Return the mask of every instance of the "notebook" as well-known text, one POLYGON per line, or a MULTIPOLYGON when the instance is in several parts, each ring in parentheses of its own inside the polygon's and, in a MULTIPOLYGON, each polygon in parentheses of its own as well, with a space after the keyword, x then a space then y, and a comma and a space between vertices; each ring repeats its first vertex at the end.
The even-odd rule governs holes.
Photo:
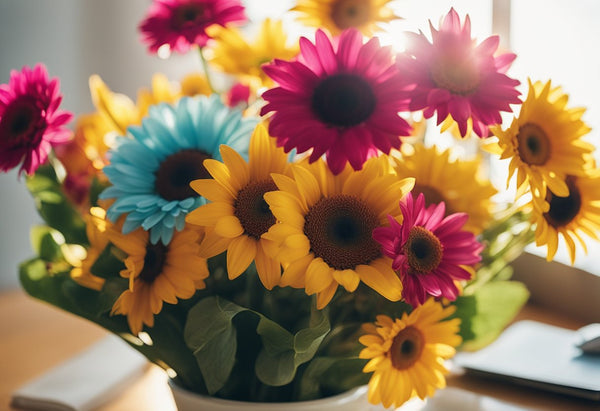
POLYGON ((460 353, 455 356, 454 363, 469 372, 510 381, 515 383, 559 393, 600 401, 600 355, 583 354, 576 345, 579 339, 576 331, 566 329, 534 321, 526 320, 515 323, 507 328, 496 341, 479 351, 471 353, 460 353))

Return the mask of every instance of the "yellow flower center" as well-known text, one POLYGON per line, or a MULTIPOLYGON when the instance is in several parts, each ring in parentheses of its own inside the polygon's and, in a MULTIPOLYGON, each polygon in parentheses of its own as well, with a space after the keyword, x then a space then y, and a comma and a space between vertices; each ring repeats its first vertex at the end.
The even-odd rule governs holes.
POLYGON ((549 160, 551 152, 551 142, 547 135, 542 128, 535 124, 527 123, 520 127, 517 136, 519 158, 528 165, 543 165, 549 160))
POLYGON ((576 218, 580 211, 582 204, 581 195, 575 183, 575 177, 570 176, 565 180, 569 189, 569 195, 566 197, 560 197, 553 194, 548 188, 546 198, 550 206, 549 211, 543 214, 548 224, 555 228, 563 227, 567 225, 576 218))
POLYGON ((157 277, 162 273, 168 251, 168 248, 160 242, 156 244, 147 244, 146 249, 146 253, 144 257, 144 264, 138 278, 148 284, 152 284, 157 277))
POLYGON ((338 0, 333 3, 332 7, 331 18, 337 27, 342 30, 353 27, 359 27, 369 22, 371 18, 370 13, 370 6, 368 1, 362 0, 338 0))
POLYGON ((234 202, 234 214, 239 220, 247 235, 258 240, 276 221, 268 205, 264 199, 264 193, 277 190, 277 187, 271 179, 258 182, 251 182, 238 192, 237 198, 234 202))
POLYGON ((175 153, 164 159, 156 172, 155 187, 156 192, 163 198, 169 201, 180 200, 180 201, 190 197, 196 197, 199 195, 188 185, 192 180, 212 178, 203 165, 203 161, 211 156, 199 150, 191 149, 186 149, 175 153))
POLYGON ((480 80, 479 70, 471 58, 460 58, 455 56, 447 55, 436 60, 432 66, 430 74, 432 80, 437 87, 445 89, 454 94, 466 96, 475 92, 479 86, 480 80))
POLYGON ((372 232, 379 224, 377 216, 362 200, 348 195, 337 195, 337 196, 322 198, 311 208, 305 217, 304 232, 311 244, 311 249, 316 257, 320 257, 330 266, 338 270, 353 269, 359 265, 369 263, 381 255, 379 244, 372 239, 372 232))
POLYGON ((415 226, 410 231, 408 239, 403 248, 405 254, 409 265, 412 271, 421 274, 425 274, 429 273, 438 267, 442 259, 443 253, 443 248, 441 242, 433 233, 421 226, 415 226))
POLYGON ((357 125, 368 119, 376 108, 376 99, 371 86, 363 77, 351 74, 336 74, 323 79, 317 86, 314 91, 312 98, 312 107, 313 111, 321 121, 327 124, 338 127, 349 127, 357 125))
POLYGON ((422 333, 416 328, 412 326, 407 326, 394 337, 390 350, 388 354, 390 357, 393 367, 399 370, 404 370, 409 368, 419 360, 425 344, 425 340, 422 333))

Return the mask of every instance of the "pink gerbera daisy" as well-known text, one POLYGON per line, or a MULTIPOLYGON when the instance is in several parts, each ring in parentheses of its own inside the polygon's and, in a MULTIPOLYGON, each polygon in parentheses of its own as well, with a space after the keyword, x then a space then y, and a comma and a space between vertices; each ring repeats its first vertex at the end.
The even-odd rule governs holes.
POLYGON ((329 167, 335 175, 340 173, 348 161, 355 170, 361 169, 366 160, 377 153, 377 149, 387 154, 392 147, 397 148, 401 145, 400 136, 409 135, 411 129, 408 123, 398 115, 399 111, 408 109, 407 88, 393 62, 393 56, 389 47, 381 47, 377 38, 373 38, 363 45, 361 33, 354 29, 348 29, 334 42, 321 30, 316 31, 316 40, 314 44, 304 37, 300 39, 301 54, 298 60, 290 61, 277 60, 263 67, 265 73, 278 83, 279 87, 266 91, 262 96, 268 103, 261 109, 261 115, 274 111, 269 127, 269 133, 276 138, 278 146, 282 146, 287 153, 295 147, 299 153, 312 149, 310 162, 314 162, 325 153, 329 167))
POLYGON ((390 227, 378 227, 373 232, 373 238, 382 245, 383 253, 393 259, 393 267, 400 275, 403 286, 403 298, 410 304, 414 306, 423 304, 429 295, 455 300, 458 294, 458 289, 453 280, 469 280, 472 275, 471 265, 478 263, 481 259, 480 254, 483 248, 472 233, 461 229, 469 216, 465 213, 456 213, 445 217, 445 203, 433 204, 426 208, 423 194, 419 194, 415 202, 410 192, 404 201, 399 202, 403 217, 403 225, 389 215, 390 227))
POLYGON ((17 166, 22 161, 20 172, 24 171, 29 175, 33 174, 38 167, 46 161, 49 152, 53 146, 63 143, 69 140, 72 134, 69 129, 63 126, 73 118, 71 113, 58 109, 62 99, 59 89, 59 80, 55 78, 49 81, 47 70, 43 64, 38 64, 32 69, 25 65, 20 73, 15 70, 11 71, 9 83, 0 85, 0 170, 5 172, 17 166))
POLYGON ((471 24, 468 14, 462 27, 458 14, 452 8, 444 19, 439 30, 435 30, 431 24, 432 44, 428 40, 424 34, 408 33, 408 45, 405 52, 398 55, 396 62, 398 68, 409 81, 417 83, 411 94, 410 110, 414 111, 423 109, 424 118, 430 118, 437 110, 437 121, 438 125, 449 116, 457 123, 462 136, 466 135, 468 127, 468 119, 472 121, 474 132, 481 137, 489 137, 488 125, 501 124, 501 111, 511 112, 510 104, 520 104, 519 93, 515 88, 520 82, 508 77, 505 73, 515 58, 516 54, 510 53, 494 56, 499 44, 499 36, 491 36, 478 45, 471 37, 471 24))
POLYGON ((148 44, 150 52, 156 53, 161 46, 168 45, 170 50, 185 54, 192 45, 205 46, 209 38, 206 30, 210 25, 224 25, 231 22, 244 22, 246 18, 244 13, 245 7, 237 0, 154 0, 146 17, 139 26, 144 42, 148 44))

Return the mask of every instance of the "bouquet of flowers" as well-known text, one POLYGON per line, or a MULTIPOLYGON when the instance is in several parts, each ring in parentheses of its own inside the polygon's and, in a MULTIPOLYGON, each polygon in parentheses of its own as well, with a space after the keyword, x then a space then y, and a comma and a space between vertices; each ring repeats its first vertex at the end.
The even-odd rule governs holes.
POLYGON ((581 118, 585 110, 568 106, 568 96, 550 82, 528 80, 526 97, 521 100, 520 82, 507 74, 516 54, 499 52, 497 35, 479 42, 472 37, 470 19, 452 9, 425 33, 406 33, 407 47, 400 53, 381 45, 375 33, 397 16, 388 1, 299 0, 291 11, 312 33, 289 43, 281 21, 266 19, 253 42, 244 34, 245 8, 240 0, 154 0, 139 28, 151 54, 199 53, 203 68, 174 83, 157 73, 149 90, 141 90, 136 102, 110 90, 98 75, 89 81, 95 112, 78 117, 73 129, 67 127, 73 116, 60 108, 59 79, 50 79, 44 64, 12 72, 9 83, 0 85, 0 170, 20 169, 46 226, 32 227, 32 239, 36 256, 20 265, 20 280, 28 294, 104 326, 166 370, 175 383, 191 391, 220 398, 264 402, 286 402, 323 398, 367 383, 369 402, 397 407, 416 395, 422 399, 445 386, 446 362, 458 349, 476 349, 492 341, 525 303, 529 294, 522 284, 510 280, 510 263, 530 243, 547 246, 549 261, 555 256, 561 235, 574 261, 577 241, 585 250, 584 234, 595 239, 600 225, 600 186, 590 144, 582 139, 589 129, 581 118), (486 171, 498 159, 508 160, 508 178, 517 186, 511 204, 500 203, 486 171), (435 146, 443 134, 478 148, 471 158, 435 146), (226 86, 215 90, 214 75, 226 86))

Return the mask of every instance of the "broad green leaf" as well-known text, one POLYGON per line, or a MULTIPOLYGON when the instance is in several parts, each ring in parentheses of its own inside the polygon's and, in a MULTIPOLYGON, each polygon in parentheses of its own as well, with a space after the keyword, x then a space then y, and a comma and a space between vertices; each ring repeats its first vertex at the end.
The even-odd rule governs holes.
POLYGON ((372 375, 361 372, 368 360, 362 359, 355 357, 316 357, 308 365, 301 378, 299 386, 299 400, 310 400, 320 398, 326 395, 337 394, 367 383, 372 375))
POLYGON ((308 361, 314 356, 322 340, 329 331, 329 322, 324 312, 315 309, 309 327, 300 331, 294 335, 276 323, 261 314, 217 297, 207 297, 199 302, 190 310, 185 327, 185 341, 192 350, 204 377, 209 393, 213 394, 223 387, 229 377, 234 364, 237 350, 236 331, 233 320, 236 315, 242 312, 248 312, 258 317, 256 332, 260 336, 263 346, 258 355, 255 365, 256 376, 264 383, 273 386, 285 385, 292 381, 299 366, 308 361))
POLYGON ((91 273, 97 276, 105 279, 119 277, 121 270, 125 269, 125 265, 120 257, 115 254, 117 250, 112 244, 108 244, 92 265, 90 269, 91 273))
POLYGON ((235 361, 235 355, 237 348, 236 331, 232 324, 233 317, 246 309, 218 297, 208 297, 197 303, 189 312, 184 331, 184 339, 188 347, 192 350, 205 381, 209 394, 214 394, 224 385, 229 377, 235 361))
POLYGON ((477 350, 487 345, 497 338, 504 329, 515 317, 528 299, 529 293, 523 283, 512 281, 496 281, 481 286, 474 294, 460 297, 456 301, 457 310, 453 317, 461 318, 461 335, 463 339, 463 350, 477 350))
POLYGON ((322 341, 330 330, 330 325, 325 310, 318 310, 313 307, 309 327, 298 331, 294 336, 280 327, 288 336, 283 337, 283 333, 274 332, 276 328, 261 318, 257 330, 263 341, 264 349, 260 352, 256 362, 256 373, 259 379, 267 385, 278 386, 290 383, 296 375, 296 371, 299 366, 311 360, 316 353, 322 341))

